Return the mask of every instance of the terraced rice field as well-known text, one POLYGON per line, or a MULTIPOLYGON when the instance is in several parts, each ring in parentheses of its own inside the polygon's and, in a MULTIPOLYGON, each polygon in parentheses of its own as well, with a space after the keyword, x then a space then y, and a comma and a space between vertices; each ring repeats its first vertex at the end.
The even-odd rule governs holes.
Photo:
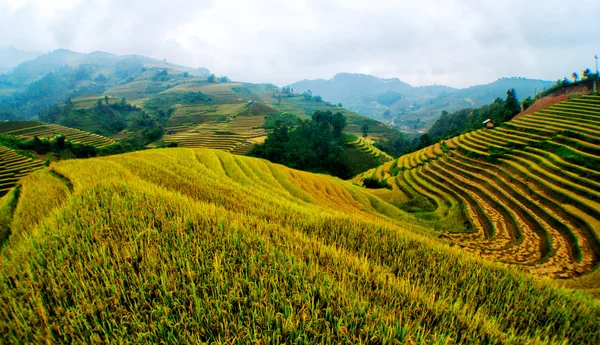
POLYGON ((13 122, 0 122, 0 134, 10 135, 26 139, 30 139, 34 137, 51 139, 58 135, 64 135, 66 139, 74 143, 78 143, 90 145, 97 147, 103 147, 115 143, 113 140, 103 136, 75 129, 54 124, 49 124, 41 122, 27 121, 17 121, 13 122))
POLYGON ((36 169, 43 167, 43 162, 39 160, 29 158, 16 153, 6 147, 0 146, 0 196, 4 196, 11 188, 13 188, 20 179, 36 169))
MULTIPOLYGON (((217 150, 176 148, 149 150, 105 157, 57 162, 22 179, 20 193, 10 192, 0 202, 0 343, 144 343, 295 344, 598 344, 600 304, 590 295, 570 291, 549 280, 538 279, 520 270, 483 259, 430 236, 431 231, 388 202, 355 185, 330 176, 294 170, 259 159, 237 156, 217 150)), ((458 187, 438 188, 435 181, 423 182, 421 169, 439 163, 440 159, 403 172, 407 193, 424 193, 440 200, 459 201, 458 187)), ((441 216, 457 207, 448 204, 438 209, 441 216)), ((523 234, 525 244, 539 240, 536 236, 523 234)), ((491 216, 503 217, 505 212, 500 210, 491 216)), ((475 202, 488 200, 475 194, 475 202)))
POLYGON ((377 157, 383 158, 384 161, 392 160, 393 157, 386 153, 373 146, 373 141, 370 139, 362 137, 358 137, 356 141, 350 143, 356 146, 364 152, 368 153, 377 157))
MULTIPOLYGON (((264 137, 266 133, 263 127, 264 121, 264 116, 258 115, 254 116, 234 115, 227 115, 227 120, 220 122, 209 122, 200 124, 192 127, 180 126, 169 127, 168 130, 174 132, 164 137, 164 141, 169 141, 178 142, 182 147, 197 148, 208 148, 219 149, 238 154, 246 154, 257 142, 256 138, 264 137)), ((236 112, 244 108, 242 107, 236 107, 236 112)))
POLYGON ((456 137, 402 157, 357 176, 353 181, 358 184, 364 177, 376 177, 401 190, 409 197, 425 197, 437 208, 426 216, 442 223, 466 219, 466 230, 443 231, 441 236, 451 239, 466 250, 511 265, 518 266, 534 274, 563 280, 567 286, 600 294, 600 210, 600 96, 585 95, 518 118, 492 130, 479 130, 456 137))

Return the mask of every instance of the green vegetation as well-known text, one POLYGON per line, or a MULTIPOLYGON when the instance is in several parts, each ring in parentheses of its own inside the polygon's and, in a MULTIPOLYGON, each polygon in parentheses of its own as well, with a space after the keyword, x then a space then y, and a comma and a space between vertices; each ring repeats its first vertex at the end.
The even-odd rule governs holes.
POLYGON ((158 97, 151 104, 158 110, 155 116, 151 116, 137 106, 129 104, 123 97, 119 102, 110 103, 108 95, 97 100, 96 105, 88 108, 77 108, 73 102, 69 101, 63 105, 54 105, 41 112, 39 117, 42 121, 60 124, 65 126, 88 130, 101 135, 111 136, 127 129, 129 142, 133 147, 142 148, 152 142, 159 140, 163 134, 163 126, 168 120, 173 111, 158 109, 162 97, 158 97))
POLYGON ((266 130, 270 130, 274 129, 278 125, 284 125, 288 127, 288 128, 292 128, 300 125, 301 121, 297 116, 292 114, 286 113, 274 113, 265 117, 264 127, 266 130))
POLYGON ((25 139, 8 135, 0 134, 0 146, 9 148, 22 155, 32 158, 30 151, 40 155, 49 155, 47 162, 52 158, 58 160, 76 158, 85 158, 111 155, 134 151, 136 148, 126 141, 116 142, 109 145, 99 147, 70 141, 63 135, 58 135, 51 139, 46 138, 40 139, 36 136, 31 139, 25 139))
POLYGON ((208 104, 213 100, 206 95, 199 92, 168 92, 166 93, 161 93, 154 96, 144 102, 144 108, 150 110, 157 112, 163 111, 167 113, 174 104, 185 105, 208 104))
POLYGON ((6 135, 17 137, 24 139, 32 139, 36 137, 43 139, 45 138, 50 140, 57 136, 63 136, 68 140, 75 143, 93 146, 99 148, 114 144, 114 141, 101 135, 94 134, 71 128, 57 125, 31 121, 17 121, 15 122, 4 122, 0 123, 0 133, 6 135))
POLYGON ((347 163, 344 159, 343 145, 345 140, 342 131, 346 126, 346 118, 340 113, 316 111, 312 116, 312 121, 301 121, 297 128, 291 128, 280 120, 275 125, 273 130, 265 140, 264 144, 258 145, 252 149, 249 154, 253 156, 267 159, 275 163, 280 163, 293 168, 311 171, 323 171, 342 178, 348 178, 352 176, 347 163))
POLYGON ((3 120, 26 120, 36 115, 47 106, 52 104, 61 103, 68 99, 95 94, 101 94, 105 89, 105 85, 98 83, 87 84, 92 75, 92 71, 90 67, 86 66, 73 67, 69 66, 63 66, 57 70, 48 74, 39 80, 29 85, 25 90, 10 96, 0 97, 0 107, 3 120), (76 89, 72 85, 79 85, 76 89))
POLYGON ((15 137, 0 134, 0 145, 6 147, 16 150, 31 151, 41 155, 51 153, 62 159, 69 158, 87 158, 97 156, 97 148, 93 146, 77 143, 73 143, 67 140, 64 135, 59 135, 50 140, 51 139, 40 139, 37 137, 27 140, 15 137))
POLYGON ((393 156, 397 157, 405 153, 409 153, 415 150, 417 143, 414 139, 411 141, 406 134, 399 132, 373 144, 380 150, 386 152, 393 156))
MULTIPOLYGON (((81 54, 66 50, 56 50, 46 55, 42 55, 33 60, 22 63, 9 73, 0 75, 0 90, 7 89, 12 91, 0 95, 0 120, 32 120, 45 108, 54 104, 62 104, 71 99, 93 95, 98 96, 111 90, 127 90, 144 84, 143 89, 147 89, 153 94, 178 84, 180 79, 206 77, 210 73, 205 69, 194 69, 176 65, 140 56, 121 56, 97 52, 89 54, 81 54), (183 76, 187 72, 187 77, 183 76)), ((133 93, 124 92, 120 97, 143 96, 143 91, 136 89, 133 93)))
MULTIPOLYGON (((498 98, 491 104, 477 109, 463 109, 452 114, 443 111, 440 117, 427 132, 433 142, 452 137, 478 129, 483 127, 482 121, 490 119, 497 125, 510 120, 512 117, 520 112, 521 108, 514 89, 507 90, 505 100, 498 98)), ((425 147, 420 145, 419 148, 425 147)))
POLYGON ((593 84, 600 82, 600 77, 596 73, 592 73, 589 68, 582 72, 582 76, 581 80, 576 72, 572 73, 572 81, 565 77, 565 78, 557 80, 552 86, 544 90, 536 95, 535 98, 538 99, 551 94, 555 94, 574 86, 583 85, 589 87, 590 90, 593 89, 593 84))

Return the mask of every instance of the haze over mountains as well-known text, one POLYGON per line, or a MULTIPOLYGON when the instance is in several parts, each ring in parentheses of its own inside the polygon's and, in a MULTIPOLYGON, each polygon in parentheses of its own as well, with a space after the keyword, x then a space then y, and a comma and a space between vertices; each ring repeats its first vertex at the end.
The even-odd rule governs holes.
MULTIPOLYGON (((520 100, 554 84, 549 81, 521 78, 501 78, 491 83, 462 89, 439 85, 414 87, 397 78, 385 79, 363 74, 339 73, 331 79, 302 80, 288 86, 300 93, 310 90, 315 95, 320 95, 326 102, 341 103, 345 107, 362 115, 391 124, 408 131, 428 129, 444 110, 451 112, 465 108, 476 108, 489 103, 498 97, 503 98, 508 89, 515 88, 520 100)), ((207 77, 210 73, 208 69, 187 67, 138 55, 117 55, 104 52, 80 53, 64 49, 59 49, 46 54, 24 52, 14 48, 0 49, 0 72, 5 71, 0 77, 0 96, 13 94, 26 88, 50 73, 58 71, 63 65, 75 68, 86 65, 86 71, 80 68, 77 73, 87 73, 89 78, 82 78, 76 82, 82 85, 69 88, 76 89, 126 82, 128 77, 138 72, 142 65, 148 68, 162 68, 176 70, 198 76, 207 77), (107 81, 101 80, 107 76, 107 81), (102 75, 99 80, 95 79, 102 75)), ((64 70, 54 75, 64 74, 64 70)))
POLYGON ((134 65, 138 66, 143 65, 147 67, 168 68, 175 69, 195 75, 202 76, 207 76, 210 72, 204 68, 194 68, 173 64, 164 60, 160 60, 138 55, 119 55, 98 51, 87 54, 72 51, 65 49, 58 49, 46 54, 31 53, 29 61, 23 61, 15 67, 13 71, 5 74, 5 81, 15 86, 25 86, 50 73, 63 66, 77 67, 84 65, 97 68, 93 71, 96 74, 103 74, 107 77, 110 77, 112 72, 122 72, 124 65, 134 65))
POLYGON ((11 46, 5 47, 0 47, 0 73, 4 73, 9 72, 15 67, 24 61, 31 60, 43 54, 39 52, 31 52, 23 51, 11 46))
POLYGON ((532 96, 537 92, 554 84, 553 82, 541 80, 521 78, 502 78, 488 84, 474 86, 462 89, 453 88, 448 86, 436 85, 414 87, 397 78, 385 79, 363 74, 340 73, 329 79, 304 80, 288 85, 296 92, 305 92, 309 90, 315 95, 321 95, 324 100, 336 103, 342 103, 345 107, 362 115, 387 122, 393 122, 399 126, 404 125, 417 128, 423 127, 423 123, 428 127, 440 114, 443 109, 450 112, 465 108, 474 108, 491 103, 496 97, 504 98, 507 90, 511 88, 516 89, 518 97, 522 99, 532 96))

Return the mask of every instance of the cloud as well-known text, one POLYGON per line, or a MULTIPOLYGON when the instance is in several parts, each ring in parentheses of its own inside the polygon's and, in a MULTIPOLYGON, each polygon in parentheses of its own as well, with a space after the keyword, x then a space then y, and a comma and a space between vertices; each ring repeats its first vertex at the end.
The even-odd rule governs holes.
POLYGON ((300 0, 292 1, 261 0, 257 1, 219 0, 181 1, 56 0, 51 2, 34 0, 17 3, 0 0, 0 45, 10 45, 29 50, 46 50, 64 48, 85 52, 100 50, 121 54, 141 54, 195 67, 205 66, 219 75, 226 75, 236 80, 256 82, 271 82, 282 85, 306 78, 329 78, 339 72, 369 73, 382 77, 397 77, 414 85, 443 84, 459 87, 488 82, 503 76, 522 76, 547 79, 557 79, 593 65, 600 34, 599 21, 595 18, 600 11, 600 2, 589 0, 575 2, 554 0, 516 1, 447 0, 429 1, 300 0))

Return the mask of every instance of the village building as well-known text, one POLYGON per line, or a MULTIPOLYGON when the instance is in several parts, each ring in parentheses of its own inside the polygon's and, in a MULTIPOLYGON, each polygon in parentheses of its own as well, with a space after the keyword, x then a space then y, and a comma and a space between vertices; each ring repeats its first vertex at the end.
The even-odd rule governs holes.
POLYGON ((483 120, 483 124, 485 129, 489 129, 494 128, 495 124, 492 119, 488 119, 484 121, 483 120))

